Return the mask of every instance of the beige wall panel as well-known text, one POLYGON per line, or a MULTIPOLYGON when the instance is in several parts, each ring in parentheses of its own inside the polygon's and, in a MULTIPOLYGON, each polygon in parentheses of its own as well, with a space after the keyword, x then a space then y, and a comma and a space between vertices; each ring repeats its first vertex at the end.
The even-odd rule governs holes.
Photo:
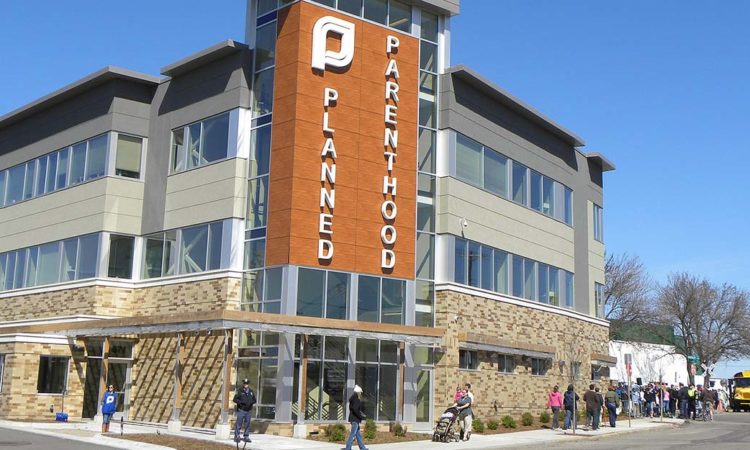
POLYGON ((167 190, 165 212, 165 229, 170 229, 232 217, 243 218, 246 192, 246 172, 247 168, 245 159, 231 159, 218 163, 170 176, 167 183, 167 190))
POLYGON ((144 186, 142 182, 113 177, 106 177, 0 209, 0 227, 3 231, 0 241, 0 251, 15 249, 104 230, 129 234, 139 234, 144 186))
POLYGON ((534 211, 515 204, 453 178, 443 177, 438 180, 437 232, 454 234, 516 254, 559 267, 574 272, 574 232, 572 228, 534 211), (463 228, 460 223, 460 218, 465 218, 469 224, 467 228, 463 228))

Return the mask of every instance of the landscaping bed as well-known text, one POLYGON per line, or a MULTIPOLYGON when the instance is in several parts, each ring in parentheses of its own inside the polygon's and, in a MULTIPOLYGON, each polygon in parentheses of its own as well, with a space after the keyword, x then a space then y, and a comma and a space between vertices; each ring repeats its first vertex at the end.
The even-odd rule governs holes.
POLYGON ((123 435, 107 434, 104 436, 146 443, 169 447, 180 450, 226 450, 231 448, 229 445, 217 442, 162 434, 127 434, 123 435))

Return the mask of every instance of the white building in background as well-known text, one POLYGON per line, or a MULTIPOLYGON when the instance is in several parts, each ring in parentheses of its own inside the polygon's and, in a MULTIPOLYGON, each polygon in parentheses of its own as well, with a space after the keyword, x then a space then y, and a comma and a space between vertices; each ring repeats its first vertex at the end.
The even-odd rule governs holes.
POLYGON ((626 365, 626 355, 632 355, 632 374, 630 379, 633 384, 640 378, 645 383, 662 381, 669 384, 688 383, 687 361, 683 355, 674 354, 674 346, 639 342, 609 341, 609 354, 617 357, 617 366, 611 370, 610 375, 613 380, 628 381, 628 377, 626 365))

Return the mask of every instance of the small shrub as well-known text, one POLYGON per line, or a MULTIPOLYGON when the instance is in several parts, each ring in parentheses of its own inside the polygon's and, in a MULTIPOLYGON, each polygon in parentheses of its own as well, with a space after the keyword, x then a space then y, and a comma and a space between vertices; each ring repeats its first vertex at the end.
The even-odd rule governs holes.
POLYGON ((531 413, 527 412, 522 415, 521 421, 524 426, 530 426, 533 424, 534 420, 533 416, 531 413))
POLYGON ((395 436, 399 437, 403 437, 406 435, 407 431, 407 427, 405 427, 399 423, 397 421, 392 427, 392 431, 395 436))
POLYGON ((503 427, 513 429, 517 427, 517 424, 514 418, 506 414, 501 420, 503 427))
POLYGON ((474 419, 472 422, 472 428, 474 432, 479 433, 483 433, 484 431, 484 423, 479 419, 474 419))
POLYGON ((329 442, 340 442, 344 440, 346 436, 346 429, 344 425, 340 424, 333 424, 327 426, 324 430, 329 442))
POLYGON ((373 419, 367 419, 365 423, 363 434, 363 438, 372 440, 376 437, 377 427, 373 419))
POLYGON ((487 422, 487 428, 490 430, 497 430, 499 426, 499 422, 493 419, 492 419, 487 422))
POLYGON ((549 413, 545 411, 541 413, 539 419, 540 422, 546 424, 550 422, 550 413, 549 413))

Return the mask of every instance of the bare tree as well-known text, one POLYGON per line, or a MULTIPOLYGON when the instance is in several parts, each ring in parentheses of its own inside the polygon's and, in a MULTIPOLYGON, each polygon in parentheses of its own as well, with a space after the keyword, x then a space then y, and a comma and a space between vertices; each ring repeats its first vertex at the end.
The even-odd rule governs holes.
MULTIPOLYGON (((719 286, 712 285, 708 280, 692 276, 686 273, 669 275, 666 285, 659 287, 659 293, 655 306, 655 314, 664 324, 672 326, 681 339, 675 339, 675 352, 687 357, 697 354, 702 362, 710 365, 722 360, 731 360, 750 356, 750 326, 748 293, 732 285, 726 284, 719 286)), ((688 362, 687 369, 691 384, 695 381, 688 362)), ((706 373, 706 384, 710 374, 706 373)))
POLYGON ((632 256, 625 253, 620 255, 608 255, 605 264, 605 272, 606 280, 603 299, 604 317, 611 322, 611 334, 616 335, 619 329, 633 324, 646 322, 648 318, 649 305, 653 284, 643 264, 637 256, 632 256))

